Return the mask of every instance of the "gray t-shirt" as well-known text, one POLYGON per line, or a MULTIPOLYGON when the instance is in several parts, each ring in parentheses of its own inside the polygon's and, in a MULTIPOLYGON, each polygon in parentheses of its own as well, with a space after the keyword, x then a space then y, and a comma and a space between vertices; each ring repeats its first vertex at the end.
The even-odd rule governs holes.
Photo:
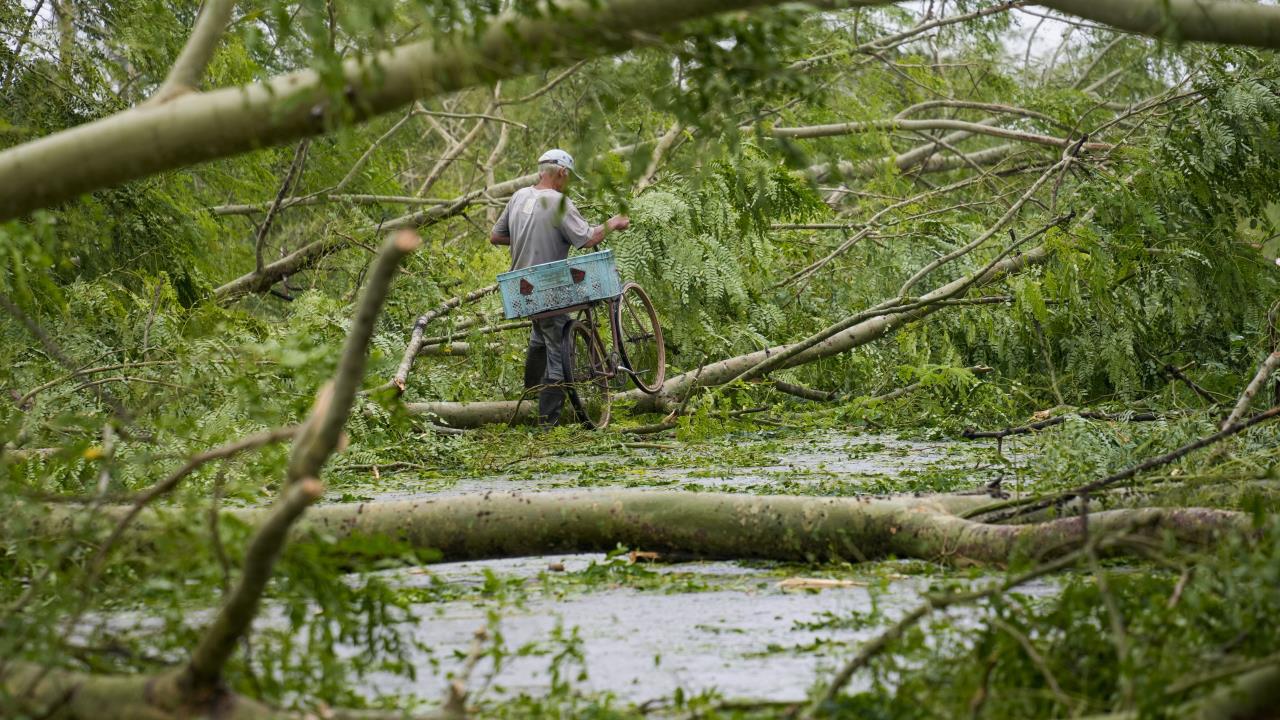
POLYGON ((592 230, 570 199, 556 190, 527 187, 515 192, 492 230, 493 235, 509 236, 513 270, 567 258, 570 247, 582 248, 590 238, 592 230))

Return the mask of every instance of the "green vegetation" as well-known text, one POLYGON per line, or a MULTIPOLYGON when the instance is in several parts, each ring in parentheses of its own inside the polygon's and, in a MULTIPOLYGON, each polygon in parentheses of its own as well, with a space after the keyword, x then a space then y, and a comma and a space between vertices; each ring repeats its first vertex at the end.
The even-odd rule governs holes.
MULTIPOLYGON (((1265 422, 1093 492, 1073 490, 1216 433, 1267 354, 1280 349, 1280 77, 1272 48, 1234 23, 1186 23, 1179 2, 1155 25, 1138 27, 1114 13, 1159 1, 1054 2, 1053 38, 1027 36, 1041 11, 988 0, 911 4, 670 3, 637 10, 623 0, 587 5, 417 0, 237 1, 193 79, 170 74, 201 13, 196 2, 50 0, 0 8, 0 169, 0 239, 0 717, 84 716, 78 705, 50 707, 44 681, 66 672, 158 679, 190 662, 220 607, 264 556, 253 540, 269 519, 323 480, 322 506, 415 498, 445 505, 460 494, 632 488, 869 502, 876 497, 958 495, 977 526, 1030 494, 1071 493, 1071 499, 1019 522, 1151 507, 1207 508, 1247 514, 1256 530, 1197 546, 1123 532, 1062 539, 1061 547, 1016 548, 997 569, 944 553, 921 560, 740 561, 744 575, 722 575, 625 545, 578 568, 522 573, 484 568, 476 582, 445 578, 430 567, 447 556, 398 533, 340 538, 304 525, 271 544, 258 624, 239 634, 207 695, 157 694, 161 717, 239 694, 243 716, 342 708, 509 717, 1085 717, 1185 717, 1255 673, 1280 673, 1280 425, 1265 422), (510 419, 520 398, 526 329, 508 328, 492 293, 433 317, 401 389, 395 379, 418 316, 491 283, 510 258, 487 242, 490 225, 543 149, 561 145, 579 159, 571 196, 590 220, 627 212, 633 228, 608 238, 623 273, 651 294, 667 335, 668 389, 656 398, 619 393, 607 431, 471 422, 464 402, 501 399, 510 419), (776 594, 789 577, 848 582, 870 594, 871 610, 822 611, 794 622, 796 641, 759 645, 760 655, 815 658, 817 670, 786 703, 684 689, 640 706, 624 691, 585 690, 592 628, 561 625, 536 643, 507 643, 501 622, 537 604, 689 594, 776 594), (1063 553, 1073 560, 1048 578, 1052 592, 999 592, 926 613, 857 668, 857 680, 822 702, 835 671, 902 615, 883 604, 905 593, 938 600, 1035 569, 1063 553), (97 121, 151 127, 153 144, 79 147, 72 167, 17 162, 37 141, 97 121), (463 604, 483 609, 489 634, 456 657, 426 644, 411 629, 463 604), (213 94, 307 68, 317 74, 308 95, 281 92, 263 114, 205 108, 213 94), (421 41, 437 41, 440 74, 401 84, 387 58, 354 74, 342 64, 421 41), (546 693, 504 692, 502 670, 532 657, 543 663, 546 693), (189 123, 220 117, 227 137, 160 141, 184 130, 176 109, 192 108, 189 123), (333 377, 357 383, 347 418, 316 397, 333 377), (966 441, 965 431, 1019 426, 1070 415, 1042 432, 966 441), (757 379, 752 368, 806 337, 819 345, 757 379), (423 243, 390 266, 390 229, 411 229, 423 243), (426 678, 454 680, 471 695, 422 696, 426 678), (342 350, 364 328, 370 331, 363 368, 342 350), (106 539, 134 501, 146 506, 133 529, 106 539), (516 29, 568 22, 556 43, 516 29), (395 280, 368 326, 356 312, 395 280), (822 403, 799 399, 786 383, 834 394, 822 403), (139 169, 116 172, 116 152, 135 158, 139 169), (175 81, 200 89, 152 98, 175 81), (946 298, 927 293, 972 278, 946 298)), ((1246 417, 1280 402, 1279 380, 1265 375, 1246 417)), ((1280 27, 1274 7, 1249 4, 1250 27, 1280 27)), ((98 703, 138 712, 125 691, 98 703)), ((204 0, 207 18, 227 1, 204 0)))

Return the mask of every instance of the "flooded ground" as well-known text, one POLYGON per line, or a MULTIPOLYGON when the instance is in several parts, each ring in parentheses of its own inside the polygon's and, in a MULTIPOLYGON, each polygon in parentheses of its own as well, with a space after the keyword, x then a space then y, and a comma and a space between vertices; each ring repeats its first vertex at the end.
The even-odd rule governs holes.
MULTIPOLYGON (((433 652, 419 656, 420 668, 435 658, 445 671, 458 668, 456 657, 466 655, 478 628, 499 629, 509 652, 530 654, 510 658, 492 681, 490 696, 543 695, 549 687, 551 658, 569 644, 555 637, 575 637, 584 662, 570 665, 564 672, 575 679, 580 668, 587 672, 573 684, 582 692, 608 692, 627 702, 656 702, 680 690, 688 696, 712 692, 725 699, 748 701, 801 701, 813 684, 855 653, 859 645, 916 605, 932 578, 897 574, 892 563, 878 563, 873 573, 854 570, 812 570, 803 576, 846 582, 848 586, 823 589, 784 589, 802 569, 732 563, 688 563, 656 567, 652 572, 673 576, 669 584, 642 590, 605 584, 558 594, 559 579, 545 569, 552 563, 564 563, 567 577, 590 573, 592 561, 598 569, 606 559, 599 555, 444 564, 429 569, 438 581, 484 586, 488 569, 510 584, 517 577, 530 596, 515 603, 460 601, 419 606, 422 622, 408 631, 433 652), (490 611, 501 617, 491 624, 490 611)), ((443 673, 424 672, 414 683, 392 676, 371 678, 371 696, 393 691, 432 699, 442 697, 447 684, 443 673)), ((477 667, 472 683, 481 685, 494 667, 487 659, 477 667)), ((1053 580, 1022 588, 1025 595, 1052 593, 1053 580)), ((406 584, 433 582, 428 574, 404 574, 406 584)))
POLYGON ((846 435, 824 432, 798 437, 774 438, 771 433, 754 433, 741 437, 738 442, 692 450, 671 442, 636 443, 609 454, 587 453, 541 454, 533 447, 527 456, 509 462, 505 472, 484 477, 416 477, 411 474, 385 475, 359 499, 376 500, 408 499, 424 495, 444 495, 518 490, 539 491, 593 487, 655 488, 790 494, 884 494, 894 492, 931 492, 976 489, 1006 470, 1012 456, 1006 447, 1003 461, 997 461, 992 443, 903 440, 890 435, 846 435))
MULTIPOLYGON (((459 666, 479 628, 500 633, 510 657, 491 682, 490 696, 541 695, 549 689, 551 658, 572 647, 584 662, 564 671, 583 692, 607 692, 637 704, 669 697, 679 688, 686 696, 712 692, 731 700, 796 701, 869 638, 917 603, 939 569, 919 562, 818 568, 727 562, 640 566, 597 554, 442 564, 391 573, 394 584, 450 598, 416 606, 422 622, 404 630, 430 651, 418 655, 419 680, 390 676, 371 677, 370 696, 393 692, 437 700, 445 690, 445 674, 459 666), (835 579, 837 586, 823 589, 789 589, 784 581, 798 578, 835 579)), ((624 454, 544 455, 513 463, 509 473, 481 479, 398 477, 395 490, 368 493, 373 501, 430 495, 520 490, 550 491, 588 487, 680 488, 687 490, 836 495, 881 494, 908 491, 974 491, 1009 469, 986 445, 903 440, 894 437, 821 433, 779 442, 757 436, 734 445, 731 454, 715 448, 705 456, 655 443, 627 449, 624 454)), ((472 683, 485 685, 494 668, 487 659, 476 668, 472 683)), ((1053 581, 1028 586, 1023 593, 1051 593, 1053 581)))

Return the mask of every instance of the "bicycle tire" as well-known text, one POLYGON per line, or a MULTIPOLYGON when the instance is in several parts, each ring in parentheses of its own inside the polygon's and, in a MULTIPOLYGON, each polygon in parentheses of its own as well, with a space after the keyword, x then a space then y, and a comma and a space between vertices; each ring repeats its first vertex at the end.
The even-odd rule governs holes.
POLYGON ((593 429, 604 429, 610 420, 610 397, 608 377, 604 364, 603 350, 597 335, 583 323, 575 320, 568 324, 562 341, 565 365, 565 384, 569 399, 569 406, 583 425, 593 429))
POLYGON ((648 394, 655 394, 661 391, 665 380, 665 346, 661 326, 653 304, 642 287, 633 282, 627 282, 616 300, 612 305, 612 326, 615 346, 621 361, 621 366, 640 390, 648 394))

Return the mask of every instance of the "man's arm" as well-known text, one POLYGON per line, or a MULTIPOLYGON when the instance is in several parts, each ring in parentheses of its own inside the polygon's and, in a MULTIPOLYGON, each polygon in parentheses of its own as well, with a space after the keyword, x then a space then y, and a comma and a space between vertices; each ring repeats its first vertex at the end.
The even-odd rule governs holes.
POLYGON ((614 231, 626 230, 629 226, 629 217, 622 215, 618 215, 611 218, 603 224, 593 228, 590 236, 583 247, 589 248, 600 244, 608 234, 614 231))
POLYGON ((603 224, 592 228, 582 216, 572 201, 564 197, 563 214, 559 228, 562 236, 568 244, 579 249, 590 248, 600 244, 609 233, 615 230, 625 230, 629 225, 629 218, 621 215, 614 216, 603 224))
POLYGON ((511 242, 509 224, 509 218, 511 206, 515 199, 514 194, 504 209, 491 231, 490 241, 492 245, 499 246, 509 246, 511 242))

